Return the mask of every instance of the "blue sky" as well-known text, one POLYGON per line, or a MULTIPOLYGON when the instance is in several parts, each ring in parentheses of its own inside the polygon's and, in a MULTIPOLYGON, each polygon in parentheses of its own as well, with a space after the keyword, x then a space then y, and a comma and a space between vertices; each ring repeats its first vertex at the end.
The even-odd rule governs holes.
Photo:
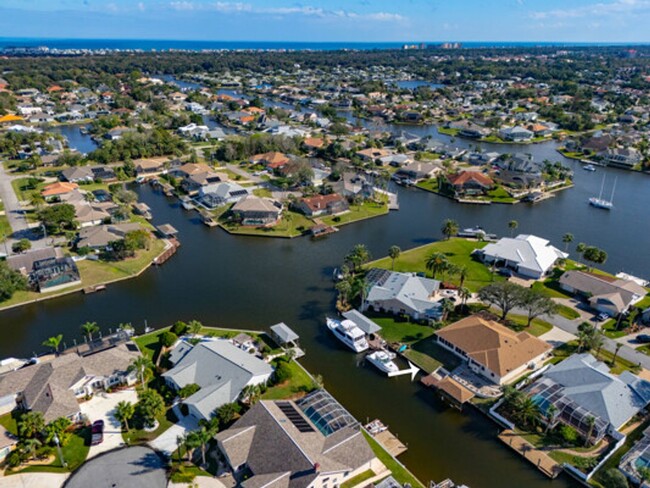
POLYGON ((214 40, 321 41, 440 41, 447 40, 470 41, 650 42, 650 0, 303 0, 112 0, 0 0, 0 37, 163 39, 214 40))

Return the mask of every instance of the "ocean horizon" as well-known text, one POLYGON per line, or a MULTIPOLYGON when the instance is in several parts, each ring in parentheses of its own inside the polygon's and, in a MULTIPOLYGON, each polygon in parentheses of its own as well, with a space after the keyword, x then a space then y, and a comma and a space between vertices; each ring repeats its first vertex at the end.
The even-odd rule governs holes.
POLYGON ((483 42, 475 41, 466 42, 462 41, 414 41, 392 42, 347 42, 343 41, 331 42, 267 41, 221 41, 199 40, 125 39, 85 39, 0 37, 0 49, 13 48, 29 48, 46 47, 50 49, 129 50, 155 51, 178 50, 189 50, 193 51, 212 50, 338 50, 346 49, 359 50, 399 49, 406 45, 417 45, 424 44, 428 46, 440 45, 444 43, 459 43, 465 48, 547 47, 627 47, 648 45, 650 43, 576 42, 548 41, 544 42, 518 41, 487 41, 483 42))

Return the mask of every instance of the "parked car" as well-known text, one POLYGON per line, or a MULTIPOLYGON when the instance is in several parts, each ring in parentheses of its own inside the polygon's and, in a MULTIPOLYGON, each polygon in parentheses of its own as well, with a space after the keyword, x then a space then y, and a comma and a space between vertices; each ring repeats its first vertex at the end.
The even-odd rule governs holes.
POLYGON ((512 277, 513 276, 513 272, 510 269, 502 267, 497 270, 497 273, 502 276, 508 277, 512 277))
POLYGON ((104 421, 102 420, 97 420, 92 424, 91 437, 91 445, 97 445, 103 443, 104 421))
POLYGON ((596 318, 598 322, 599 321, 604 321, 609 319, 610 318, 609 314, 603 312, 603 313, 598 314, 596 318))
POLYGON ((636 337, 636 341, 640 343, 650 343, 650 335, 646 334, 641 334, 636 337))

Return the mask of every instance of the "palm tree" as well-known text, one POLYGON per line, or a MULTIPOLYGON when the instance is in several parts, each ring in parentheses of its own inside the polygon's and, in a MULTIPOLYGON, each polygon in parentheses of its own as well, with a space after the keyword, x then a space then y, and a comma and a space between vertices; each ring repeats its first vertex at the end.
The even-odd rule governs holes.
POLYGON ((517 408, 517 416, 522 423, 523 424, 529 427, 535 427, 539 421, 540 413, 538 405, 533 401, 531 397, 524 396, 519 404, 517 408))
POLYGON ((203 325, 200 321, 194 320, 193 320, 188 323, 188 331, 194 335, 200 334, 199 333, 203 327, 203 325))
POLYGON ((22 441, 22 449, 29 459, 33 458, 38 448, 42 446, 42 442, 36 438, 29 438, 22 441))
POLYGON ((472 295, 471 291, 469 289, 465 287, 461 287, 458 291, 459 296, 461 299, 463 308, 465 308, 467 303, 467 301, 472 295))
POLYGON ((17 425, 20 436, 24 438, 30 438, 35 437, 42 432, 45 426, 43 415, 41 412, 33 411, 29 411, 21 416, 17 425))
POLYGON ((596 358, 598 358, 602 347, 604 344, 604 337, 602 331, 598 330, 597 331, 592 340, 592 349, 596 349, 596 358))
POLYGON ((509 221, 508 226, 511 232, 511 237, 513 237, 514 233, 514 232, 518 227, 518 221, 514 220, 510 220, 512 221, 509 221))
POLYGON ((135 406, 131 402, 125 401, 120 401, 116 406, 115 417, 117 420, 124 424, 125 428, 128 433, 129 430, 129 426, 128 422, 133 416, 135 412, 135 406))
POLYGON ((389 248, 388 254, 389 256, 392 260, 392 270, 394 271, 395 264, 395 260, 398 259, 401 253, 401 249, 398 246, 394 245, 389 248))
POLYGON ((594 416, 589 416, 586 418, 586 422, 589 428, 588 432, 585 439, 585 446, 586 446, 590 443, 594 428, 596 420, 594 416))
POLYGON ((568 250, 569 245, 574 241, 574 237, 573 234, 569 233, 567 233, 563 236, 562 241, 564 244, 565 242, 565 252, 569 251, 568 250))
POLYGON ((547 408, 545 414, 546 419, 547 423, 545 429, 545 434, 547 434, 553 423, 558 413, 558 409, 555 405, 551 403, 547 408))
POLYGON ((585 251, 586 251, 587 247, 585 243, 578 243, 576 246, 576 252, 578 255, 578 259, 581 264, 582 262, 582 256, 585 251))
POLYGON ((217 430, 216 426, 210 429, 209 429, 204 426, 197 430, 192 433, 196 435, 195 440, 198 443, 201 450, 202 462, 202 466, 206 466, 206 451, 207 445, 215 434, 217 430))
POLYGON ((87 337, 89 341, 93 341, 93 334, 97 333, 101 330, 100 329, 96 322, 91 322, 89 321, 81 325, 81 330, 83 334, 87 337))
POLYGON ((350 264, 353 271, 357 271, 362 265, 368 262, 371 258, 370 253, 365 245, 361 244, 356 244, 352 250, 345 258, 345 262, 350 264))
POLYGON ((44 346, 52 348, 55 354, 58 354, 59 348, 63 338, 63 334, 60 334, 49 338, 41 344, 44 346))
POLYGON ((436 275, 440 272, 444 270, 448 264, 447 256, 443 253, 438 252, 434 252, 427 256, 425 263, 426 269, 432 272, 432 278, 435 279, 436 275))
POLYGON ((30 204, 38 210, 40 210, 44 203, 45 203, 45 199, 44 198, 40 192, 32 192, 30 196, 30 204))
POLYGON ((444 299, 446 300, 442 300, 443 321, 447 319, 450 313, 452 313, 455 309, 454 303, 450 300, 444 299))
POLYGON ((443 222, 442 231, 443 235, 445 235, 447 240, 448 240, 453 236, 457 234, 459 230, 459 225, 455 220, 448 219, 443 222))
POLYGON ((139 356, 133 360, 129 366, 127 371, 137 371, 139 375, 141 383, 145 389, 147 388, 146 384, 144 380, 144 374, 146 370, 153 368, 153 364, 151 360, 147 357, 143 356, 139 356))
POLYGON ((615 351, 612 362, 612 367, 614 367, 616 363, 616 361, 619 351, 623 345, 623 344, 620 343, 616 343, 615 347, 615 351))
POLYGON ((191 461, 195 449, 199 448, 201 444, 199 436, 196 431, 192 431, 186 434, 184 443, 188 457, 188 461, 192 462, 191 461))
POLYGON ((459 268, 457 273, 459 277, 459 287, 462 288, 464 287, 464 283, 467 277, 468 273, 468 269, 465 265, 461 265, 457 267, 459 268))

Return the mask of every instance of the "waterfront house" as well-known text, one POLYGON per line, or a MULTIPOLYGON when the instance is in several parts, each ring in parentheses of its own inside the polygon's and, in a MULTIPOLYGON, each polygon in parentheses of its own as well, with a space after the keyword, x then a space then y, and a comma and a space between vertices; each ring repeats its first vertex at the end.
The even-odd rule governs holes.
POLYGON ((199 197, 198 198, 203 204, 209 208, 214 208, 223 205, 236 202, 250 194, 250 190, 243 187, 233 182, 220 182, 218 183, 212 183, 201 187, 198 193, 199 197))
POLYGON ((600 312, 614 316, 627 311, 629 307, 642 300, 647 293, 646 289, 634 281, 630 280, 576 270, 569 270, 562 275, 559 280, 560 287, 569 292, 584 297, 592 308, 600 312))
POLYGON ((76 243, 77 249, 85 248, 96 249, 94 250, 104 249, 109 246, 111 242, 119 241, 123 240, 128 233, 134 231, 143 229, 142 225, 138 223, 122 223, 118 224, 112 224, 80 229, 76 243))
POLYGON ((78 167, 71 167, 66 169, 61 172, 61 176, 64 181, 72 183, 87 182, 92 182, 94 179, 94 174, 90 167, 86 166, 80 166, 78 167))
POLYGON ((604 163, 610 166, 622 167, 629 169, 641 162, 642 157, 639 151, 633 148, 608 148, 598 154, 604 163))
POLYGON ((139 177, 153 176, 157 176, 165 171, 167 162, 167 158, 151 158, 147 159, 142 159, 134 161, 136 173, 139 177))
POLYGON ((463 196, 468 195, 473 196, 480 195, 484 195, 495 186, 494 181, 489 177, 477 171, 462 171, 452 175, 446 175, 444 179, 443 185, 451 189, 456 196, 463 196))
POLYGON ((543 364, 552 348, 549 344, 535 337, 527 332, 516 332, 494 321, 485 319, 477 315, 473 315, 448 326, 436 332, 436 340, 438 344, 452 352, 466 361, 470 369, 477 374, 498 385, 504 385, 512 382, 528 371, 537 369, 543 364))
POLYGON ((440 286, 439 281, 418 276, 412 273, 403 273, 374 268, 369 271, 366 277, 366 298, 362 304, 361 311, 369 310, 397 315, 406 315, 416 320, 440 320, 443 314, 442 304, 435 298, 440 286))
POLYGON ((30 285, 35 289, 41 293, 57 291, 72 286, 81 285, 81 279, 79 270, 73 259, 69 257, 62 257, 37 260, 34 264, 33 269, 29 276, 30 285))
POLYGON ((549 241, 536 236, 523 234, 513 238, 503 238, 495 243, 491 243, 482 249, 474 251, 486 263, 493 263, 497 266, 507 267, 526 277, 539 279, 548 273, 559 259, 566 259, 569 255, 551 245, 549 241))
POLYGON ((486 136, 489 134, 489 130, 486 129, 471 121, 467 120, 462 120, 460 121, 452 122, 448 125, 450 129, 459 130, 458 135, 469 138, 474 138, 478 139, 486 136))
POLYGON ((137 346, 131 342, 120 342, 115 345, 103 347, 97 352, 91 347, 85 352, 69 352, 0 376, 0 415, 17 408, 29 411, 37 411, 43 414, 46 423, 61 417, 66 417, 76 421, 81 417, 78 400, 122 384, 131 385, 136 382, 136 372, 128 372, 129 366, 134 359, 140 356, 137 346))
POLYGON ((617 375, 611 373, 607 364, 599 361, 590 354, 586 353, 572 356, 551 367, 525 391, 539 407, 543 415, 551 404, 555 405, 557 413, 555 422, 566 424, 577 430, 585 439, 591 431, 591 440, 594 444, 598 442, 607 434, 615 434, 650 403, 650 383, 627 371, 617 375), (593 428, 589 425, 588 417, 593 417, 595 421, 593 428))
POLYGON ((395 174, 395 178, 405 179, 409 179, 414 182, 418 182, 432 177, 441 171, 440 167, 432 163, 422 162, 417 161, 406 165, 398 170, 395 174))
POLYGON ((346 482, 365 472, 380 473, 386 469, 376 457, 365 438, 357 421, 333 397, 323 390, 318 390, 297 401, 259 401, 230 428, 215 435, 219 452, 223 455, 235 478, 237 486, 250 487, 320 488, 344 486, 346 482))
POLYGON ((168 385, 176 391, 190 384, 197 384, 201 389, 183 401, 191 415, 197 419, 210 419, 216 409, 225 404, 236 402, 245 386, 264 384, 271 378, 274 369, 262 360, 223 339, 203 341, 195 345, 185 341, 179 341, 171 352, 169 358, 174 367, 162 375, 168 385))
POLYGON ((222 182, 227 182, 229 178, 225 173, 218 173, 208 169, 207 171, 200 172, 196 172, 186 176, 181 183, 182 189, 190 195, 196 194, 201 188, 222 182))
POLYGON ((270 198, 264 198, 253 195, 248 195, 236 203, 231 209, 235 217, 245 226, 272 226, 278 223, 281 217, 283 207, 281 203, 270 198))
POLYGON ((531 140, 534 136, 533 132, 525 128, 516 126, 517 127, 510 127, 504 128, 499 131, 499 137, 505 141, 514 142, 527 142, 531 140))
POLYGON ((41 260, 55 258, 60 258, 64 256, 62 248, 56 247, 46 247, 46 248, 30 250, 23 253, 11 255, 7 257, 6 262, 9 268, 22 274, 27 277, 31 274, 34 268, 34 263, 41 260))
POLYGON ((304 198, 295 204, 297 210, 310 217, 316 217, 324 215, 332 215, 344 212, 349 209, 348 202, 343 196, 342 196, 335 193, 327 195, 316 195, 318 196, 304 198))
POLYGON ((643 488, 647 488, 648 484, 644 481, 645 474, 642 470, 650 467, 650 427, 643 430, 643 437, 635 443, 632 447, 622 458, 618 466, 619 470, 633 482, 635 486, 640 486, 643 488))

